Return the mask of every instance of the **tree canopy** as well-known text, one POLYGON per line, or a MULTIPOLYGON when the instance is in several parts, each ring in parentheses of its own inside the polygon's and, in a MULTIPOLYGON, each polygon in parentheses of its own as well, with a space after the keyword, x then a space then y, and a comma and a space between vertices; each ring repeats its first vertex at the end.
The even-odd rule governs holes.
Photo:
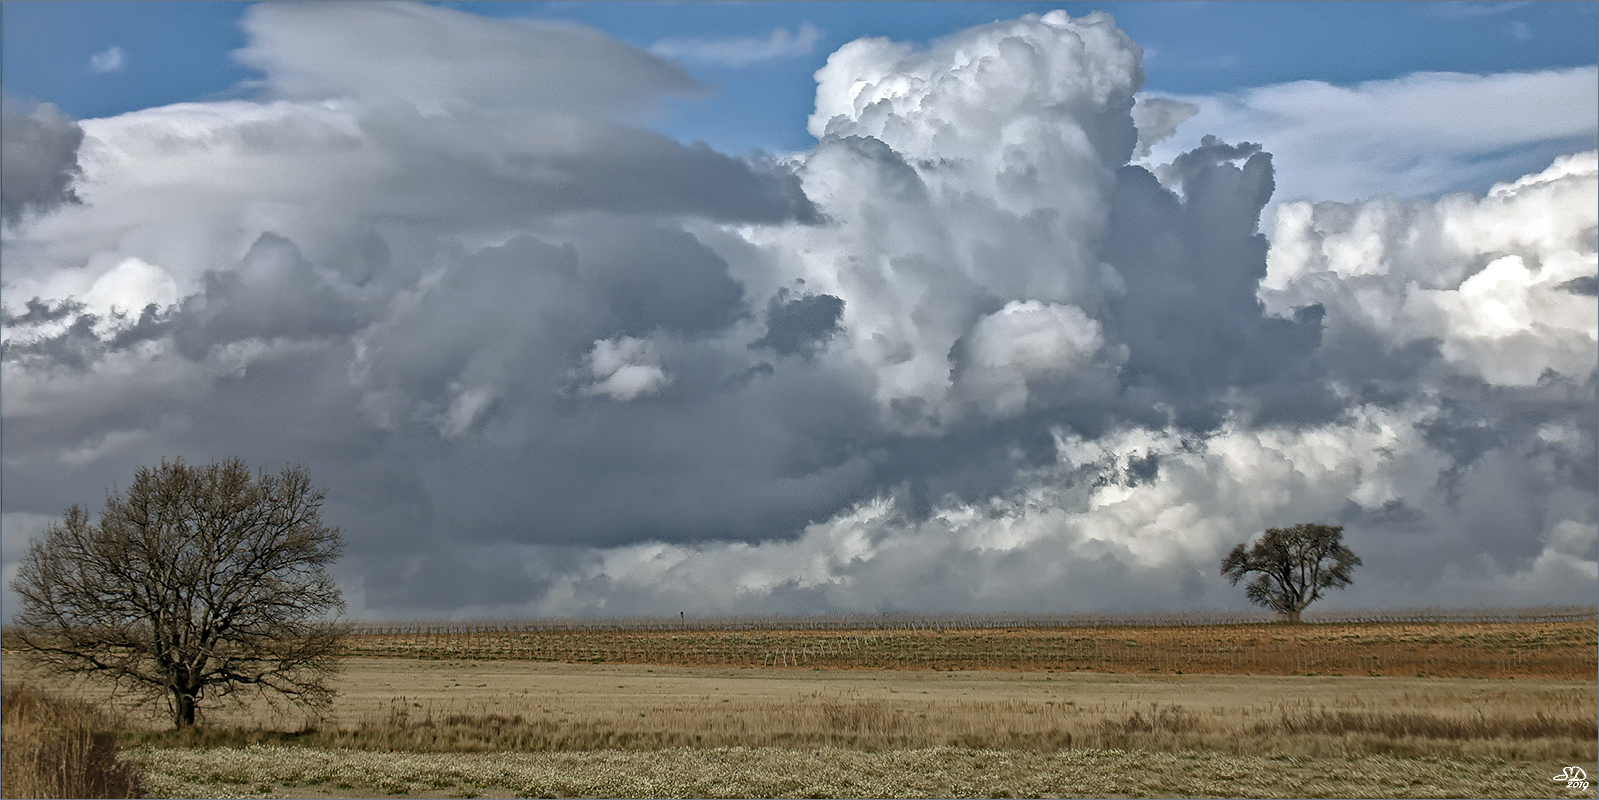
POLYGON ((1234 585, 1252 573, 1257 577, 1247 585, 1246 594, 1251 601, 1281 613, 1289 622, 1298 622, 1303 609, 1322 596, 1325 589, 1349 587, 1353 568, 1362 564, 1361 559, 1342 543, 1343 527, 1304 523, 1288 528, 1270 528, 1251 547, 1240 543, 1222 560, 1221 573, 1234 585))

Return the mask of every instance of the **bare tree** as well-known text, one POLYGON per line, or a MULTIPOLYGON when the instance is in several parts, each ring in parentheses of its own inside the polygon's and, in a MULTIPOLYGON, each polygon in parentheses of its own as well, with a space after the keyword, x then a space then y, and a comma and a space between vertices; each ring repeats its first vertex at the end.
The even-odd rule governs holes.
POLYGON ((340 592, 325 569, 343 550, 339 531, 321 525, 322 493, 312 487, 303 466, 255 478, 237 458, 196 468, 179 460, 139 469, 125 497, 111 492, 97 524, 76 505, 31 545, 11 586, 21 599, 15 619, 21 641, 57 672, 100 677, 167 702, 176 728, 192 726, 202 701, 247 689, 320 708, 331 702, 344 626, 333 617, 344 608, 340 592))
POLYGON ((1324 589, 1349 587, 1353 568, 1362 564, 1361 559, 1342 543, 1342 527, 1316 524, 1301 524, 1288 528, 1270 528, 1251 548, 1239 543, 1222 562, 1221 572, 1234 586, 1249 573, 1258 575, 1247 587, 1246 594, 1252 602, 1272 609, 1284 615, 1287 621, 1297 623, 1304 608, 1321 597, 1324 589))

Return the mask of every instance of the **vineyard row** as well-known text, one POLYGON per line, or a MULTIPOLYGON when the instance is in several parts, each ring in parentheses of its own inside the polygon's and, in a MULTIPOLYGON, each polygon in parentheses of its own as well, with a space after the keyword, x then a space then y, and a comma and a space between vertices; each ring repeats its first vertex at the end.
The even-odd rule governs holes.
POLYGON ((775 669, 1079 670, 1119 672, 1591 678, 1599 668, 1599 635, 1592 624, 1570 622, 1331 626, 1245 626, 1205 628, 1098 628, 1006 630, 908 629, 713 631, 549 631, 425 630, 357 635, 350 639, 349 655, 358 656, 748 667, 775 669))
MULTIPOLYGON (((998 614, 920 615, 912 614, 752 615, 554 618, 507 620, 448 620, 366 621, 352 623, 351 631, 358 635, 412 635, 421 634, 619 631, 632 632, 686 630, 701 631, 932 630, 1043 629, 1113 627, 1191 627, 1270 624, 1279 618, 1264 611, 1127 614, 998 614)), ((1526 608, 1422 609, 1353 609, 1306 612, 1305 622, 1324 624, 1378 624, 1561 623, 1599 620, 1599 606, 1547 606, 1526 608)))

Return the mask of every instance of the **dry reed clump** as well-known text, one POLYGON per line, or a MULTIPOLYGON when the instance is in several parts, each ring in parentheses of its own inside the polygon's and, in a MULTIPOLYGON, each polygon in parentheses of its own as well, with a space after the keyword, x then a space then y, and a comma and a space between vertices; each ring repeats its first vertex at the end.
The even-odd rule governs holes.
POLYGON ((138 770, 120 759, 114 729, 119 727, 109 714, 84 701, 57 698, 24 684, 7 685, 0 690, 0 795, 10 798, 128 798, 141 796, 138 770))
POLYGON ((1106 719, 1101 722, 1101 728, 1107 733, 1114 735, 1122 735, 1159 732, 1184 733, 1196 730, 1199 726, 1199 720, 1182 706, 1163 706, 1156 705, 1151 708, 1148 716, 1137 710, 1120 719, 1106 719))

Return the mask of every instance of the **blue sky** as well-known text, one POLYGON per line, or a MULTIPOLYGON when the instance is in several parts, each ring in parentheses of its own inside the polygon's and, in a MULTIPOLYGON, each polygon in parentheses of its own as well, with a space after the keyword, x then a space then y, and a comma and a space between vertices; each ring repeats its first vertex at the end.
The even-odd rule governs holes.
POLYGON ((349 544, 335 575, 358 617, 654 614, 1239 609, 1246 600, 1217 573, 1224 553, 1270 526, 1340 524, 1364 564, 1343 607, 1589 604, 1599 587, 1599 241, 1599 3, 280 3, 3 3, 5 89, 0 292, 0 580, 16 575, 31 537, 160 458, 306 464, 349 544))
MULTIPOLYGON (((779 30, 798 37, 807 24, 819 31, 813 41, 737 66, 687 56, 682 63, 712 91, 704 97, 669 105, 652 124, 681 140, 702 139, 723 150, 799 150, 813 143, 803 124, 815 96, 812 74, 838 46, 857 37, 884 36, 900 41, 925 42, 976 24, 1063 8, 1075 16, 1103 9, 1145 50, 1146 91, 1195 96, 1304 79, 1344 85, 1431 70, 1482 74, 1595 64, 1599 4, 1588 2, 1119 2, 1097 3, 967 2, 556 2, 552 3, 458 2, 439 5, 490 16, 571 21, 593 26, 642 49, 667 40, 768 40, 779 30)), ((247 82, 258 77, 229 56, 246 42, 238 22, 247 4, 232 2, 41 2, 9 0, 0 7, 5 29, 1 84, 16 96, 53 103, 75 118, 100 117, 168 103, 251 95, 247 82), (119 47, 123 63, 116 71, 96 73, 90 59, 119 47)))

